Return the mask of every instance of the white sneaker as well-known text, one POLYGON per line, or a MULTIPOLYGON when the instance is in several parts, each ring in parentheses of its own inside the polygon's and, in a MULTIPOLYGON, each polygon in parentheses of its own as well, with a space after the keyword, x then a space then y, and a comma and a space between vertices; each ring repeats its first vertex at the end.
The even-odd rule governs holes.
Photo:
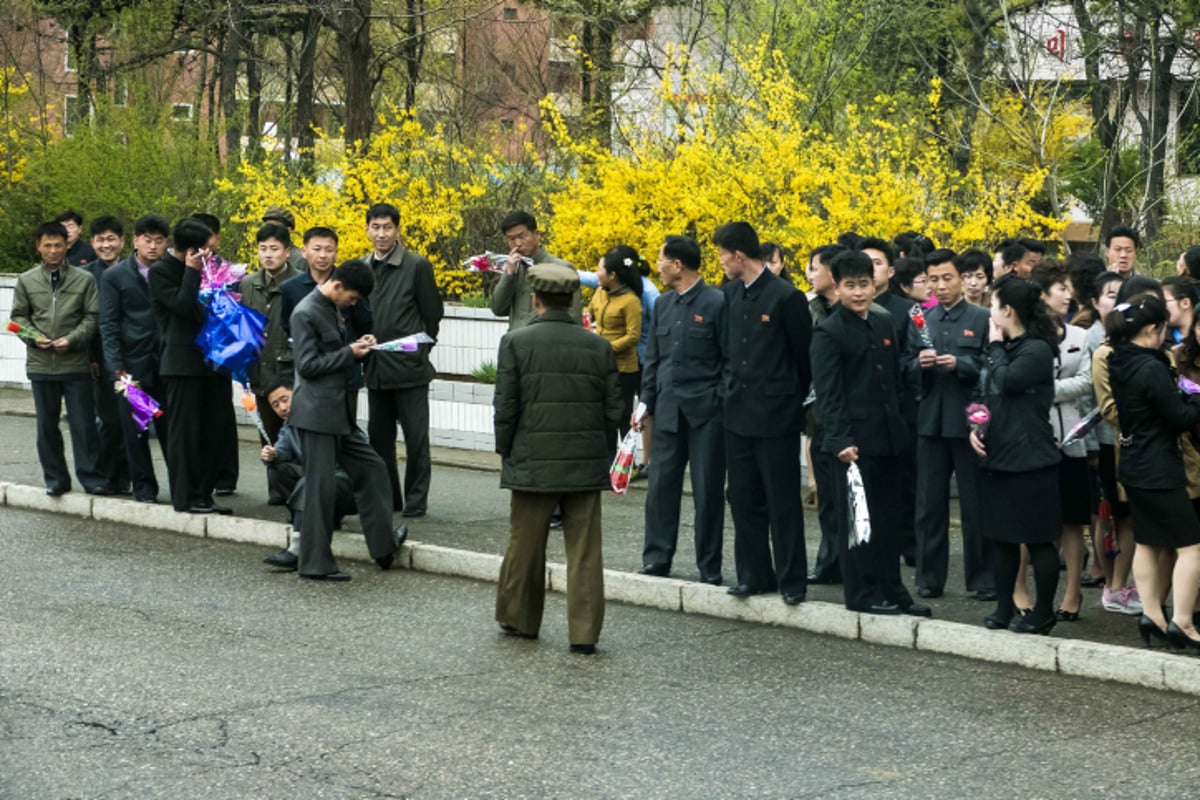
POLYGON ((1102 605, 1105 610, 1110 612, 1128 615, 1140 615, 1143 611, 1143 605, 1138 596, 1135 587, 1130 586, 1122 589, 1114 593, 1105 588, 1102 595, 1102 605))

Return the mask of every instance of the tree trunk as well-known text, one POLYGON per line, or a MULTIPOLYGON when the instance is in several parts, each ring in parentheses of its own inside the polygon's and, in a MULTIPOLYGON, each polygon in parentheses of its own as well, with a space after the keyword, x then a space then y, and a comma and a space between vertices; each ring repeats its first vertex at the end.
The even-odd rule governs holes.
POLYGON ((354 153, 364 150, 370 138, 374 116, 372 105, 372 84, 369 73, 373 54, 371 39, 371 0, 352 0, 338 16, 337 33, 338 61, 343 80, 344 140, 347 152, 354 153))
POLYGON ((248 149, 248 158, 253 163, 260 163, 263 159, 261 120, 261 77, 254 44, 254 37, 252 33, 243 38, 248 99, 247 127, 248 149))
POLYGON ((1098 26, 1090 14, 1086 0, 1073 0, 1074 15, 1081 32, 1086 80, 1095 135, 1104 151, 1104 160, 1101 191, 1100 230, 1104 232, 1122 223, 1118 200, 1119 188, 1118 183, 1120 156, 1120 122, 1128 102, 1128 94, 1119 83, 1114 106, 1113 86, 1100 75, 1103 44, 1098 26))
POLYGON ((224 144, 226 164, 231 166, 240 161, 242 156, 241 145, 241 117, 237 99, 238 68, 242 46, 240 33, 242 8, 240 0, 230 0, 228 7, 228 16, 221 39, 220 80, 220 89, 219 94, 224 126, 224 144))
POLYGON ((317 51, 318 36, 321 28, 321 18, 317 12, 310 10, 307 15, 299 59, 298 70, 296 113, 295 117, 299 155, 298 167, 301 175, 308 178, 315 177, 315 156, 314 152, 315 140, 314 124, 315 108, 315 62, 317 51))
POLYGON ((424 13, 424 0, 407 0, 407 16, 405 26, 406 37, 404 46, 406 73, 405 109, 409 111, 415 110, 416 104, 416 95, 424 52, 426 40, 424 13))
POLYGON ((1160 229, 1166 212, 1165 175, 1171 99, 1174 83, 1171 68, 1178 50, 1177 44, 1173 39, 1159 41, 1160 26, 1157 20, 1149 28, 1155 42, 1155 51, 1150 59, 1149 94, 1149 135, 1145 154, 1149 161, 1142 166, 1147 175, 1143 203, 1143 236, 1152 240, 1160 229))

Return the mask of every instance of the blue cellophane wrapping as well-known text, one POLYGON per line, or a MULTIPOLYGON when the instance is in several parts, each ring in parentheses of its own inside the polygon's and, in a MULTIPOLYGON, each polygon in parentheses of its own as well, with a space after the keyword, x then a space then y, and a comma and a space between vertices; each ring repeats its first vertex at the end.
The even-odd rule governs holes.
POLYGON ((228 296, 226 292, 220 290, 213 292, 207 303, 206 320, 196 340, 201 349, 208 364, 214 369, 243 384, 248 383, 249 369, 259 357, 265 341, 264 331, 267 321, 264 315, 241 305, 228 296))

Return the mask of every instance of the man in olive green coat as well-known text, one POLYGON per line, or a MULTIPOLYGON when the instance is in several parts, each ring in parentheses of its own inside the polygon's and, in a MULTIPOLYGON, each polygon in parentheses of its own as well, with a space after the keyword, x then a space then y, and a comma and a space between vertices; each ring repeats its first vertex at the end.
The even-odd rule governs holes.
MULTIPOLYGON (((531 299, 531 288, 528 282, 528 271, 533 264, 555 264, 574 269, 572 264, 548 253, 542 243, 542 232, 538 229, 536 220, 530 213, 523 211, 512 211, 501 219, 499 226, 510 251, 502 277, 492 290, 490 306, 495 315, 509 317, 509 331, 524 327, 535 314, 531 299)), ((581 323, 583 306, 581 293, 578 287, 573 293, 570 314, 576 323, 581 323)))
POLYGON ((97 470, 99 444, 91 384, 89 348, 98 328, 98 289, 91 272, 67 263, 67 231, 60 222, 44 223, 37 230, 37 248, 43 262, 17 277, 10 319, 22 328, 26 346, 26 369, 35 403, 38 457, 42 467, 47 494, 56 498, 71 489, 71 480, 64 454, 64 444, 59 426, 64 399, 67 407, 76 475, 85 490, 92 494, 112 494, 107 487, 109 477, 97 470))
POLYGON ((509 544, 501 567, 495 616, 505 634, 536 639, 542 622, 545 590, 545 552, 551 516, 556 506, 561 506, 567 561, 567 597, 570 650, 581 654, 594 654, 604 615, 600 492, 608 487, 611 461, 610 432, 619 424, 623 409, 614 354, 607 342, 577 325, 568 310, 579 285, 577 273, 569 267, 548 264, 531 266, 527 275, 536 314, 525 327, 509 332, 500 342, 494 403, 496 451, 503 457, 501 487, 512 490, 509 544))

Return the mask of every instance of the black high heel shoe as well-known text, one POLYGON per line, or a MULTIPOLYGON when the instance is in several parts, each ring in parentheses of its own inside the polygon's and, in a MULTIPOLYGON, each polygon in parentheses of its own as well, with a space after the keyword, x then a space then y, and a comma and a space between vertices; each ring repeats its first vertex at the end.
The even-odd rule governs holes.
POLYGON ((1028 613, 1019 618, 1013 620, 1009 627, 1010 631, 1017 633, 1025 634, 1048 635, 1058 622, 1054 615, 1050 615, 1045 619, 1040 621, 1032 619, 1032 613, 1028 613))
POLYGON ((1191 655, 1200 655, 1200 640, 1191 639, 1173 620, 1168 625, 1165 635, 1171 647, 1191 655))
POLYGON ((1167 633, 1162 629, 1149 617, 1144 614, 1138 619, 1138 632, 1146 648, 1152 648, 1151 641, 1152 637, 1161 642, 1165 646, 1170 642, 1167 633))

